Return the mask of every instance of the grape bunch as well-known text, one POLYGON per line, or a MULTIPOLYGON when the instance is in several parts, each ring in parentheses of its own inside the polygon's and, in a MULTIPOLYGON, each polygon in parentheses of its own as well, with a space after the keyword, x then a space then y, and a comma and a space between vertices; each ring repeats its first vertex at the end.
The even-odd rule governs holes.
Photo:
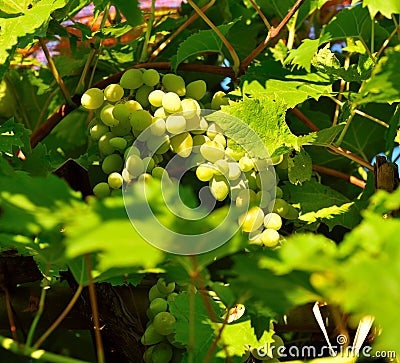
POLYGON ((278 246, 281 238, 278 231, 282 225, 282 219, 297 219, 297 210, 282 198, 282 190, 277 186, 273 165, 283 160, 266 160, 253 157, 233 140, 225 136, 218 124, 209 120, 203 112, 204 109, 219 110, 221 106, 230 104, 223 91, 219 91, 211 97, 204 80, 197 80, 186 84, 181 76, 171 73, 161 74, 155 69, 129 69, 122 75, 119 84, 110 84, 103 90, 91 88, 84 93, 81 100, 82 106, 92 112, 94 116, 89 126, 90 137, 96 151, 91 156, 91 163, 101 165, 103 180, 94 186, 93 191, 96 197, 103 198, 122 187, 124 183, 128 183, 156 178, 175 179, 165 167, 175 154, 182 159, 191 160, 190 168, 199 182, 208 185, 211 194, 216 202, 230 203, 235 207, 245 210, 238 219, 243 232, 249 233, 250 243, 271 247, 278 246))
POLYGON ((176 286, 175 282, 166 283, 164 279, 160 278, 155 285, 153 285, 149 291, 149 296, 150 304, 147 310, 147 315, 149 319, 146 329, 141 339, 141 343, 146 346, 146 350, 144 354, 144 361, 147 363, 167 363, 173 361, 179 362, 180 358, 184 351, 185 347, 179 343, 175 341, 175 335, 173 326, 176 321, 175 316, 168 311, 168 300, 176 294, 175 290, 176 286))

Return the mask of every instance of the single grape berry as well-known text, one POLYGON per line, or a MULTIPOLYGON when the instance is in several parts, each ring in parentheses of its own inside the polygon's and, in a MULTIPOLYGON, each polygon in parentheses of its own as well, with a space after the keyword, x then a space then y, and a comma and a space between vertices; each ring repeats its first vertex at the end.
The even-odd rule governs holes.
POLYGON ((173 136, 170 140, 170 144, 171 150, 180 156, 184 158, 186 158, 191 154, 193 145, 193 140, 191 134, 187 132, 183 132, 183 133, 173 136))
POLYGON ((190 83, 186 86, 186 97, 192 98, 197 100, 201 100, 204 96, 205 95, 207 86, 204 80, 197 80, 190 83))
POLYGON ((167 335, 172 333, 174 329, 170 327, 176 322, 176 318, 169 312, 160 312, 155 316, 153 320, 153 324, 155 331, 162 335, 167 335))
POLYGON ((266 213, 264 220, 264 224, 265 228, 273 229, 275 230, 279 230, 282 226, 282 219, 280 215, 276 213, 268 213, 267 215, 266 213))
POLYGON ((109 195, 110 193, 110 189, 108 184, 104 182, 101 182, 94 186, 93 191, 94 195, 98 198, 101 199, 109 195))
POLYGON ((250 208, 250 210, 239 218, 239 223, 241 226, 243 231, 246 232, 253 232, 255 231, 262 226, 264 219, 264 213, 262 209, 257 206, 253 206, 255 207, 250 208))
POLYGON ((89 110, 92 110, 100 108, 104 101, 104 96, 103 91, 97 88, 90 88, 82 95, 81 99, 81 103, 83 107, 89 110))
POLYGON ((214 141, 208 141, 201 145, 200 150, 201 155, 207 160, 214 163, 218 160, 223 159, 225 155, 225 151, 223 147, 218 143, 214 141))
POLYGON ((138 69, 128 69, 122 76, 120 80, 120 84, 123 88, 128 89, 136 89, 143 85, 143 76, 142 72, 138 69))
POLYGON ((107 100, 111 102, 116 102, 120 100, 124 95, 124 89, 118 84, 109 84, 104 90, 104 95, 107 100))
POLYGON ((164 279, 165 278, 159 278, 157 282, 157 286, 160 292, 166 294, 172 293, 175 289, 176 285, 175 286, 175 282, 171 282, 167 284, 164 279))
POLYGON ((261 234, 261 239, 264 245, 271 248, 277 246, 279 243, 280 236, 278 232, 274 229, 272 229, 266 228, 261 234))
POLYGON ((157 85, 160 81, 160 76, 157 70, 153 69, 148 69, 143 71, 143 81, 145 85, 153 87, 157 85))
POLYGON ((184 96, 186 93, 185 83, 184 79, 180 76, 176 75, 177 74, 168 73, 163 76, 162 81, 163 86, 167 92, 173 92, 177 94, 179 96, 184 96))
POLYGON ((117 126, 119 124, 119 120, 114 117, 113 112, 114 106, 110 104, 106 104, 101 110, 100 114, 100 118, 103 123, 108 126, 113 127, 117 126))
POLYGON ((148 96, 148 100, 151 105, 155 107, 161 107, 162 105, 162 100, 165 94, 162 90, 155 90, 151 92, 150 93, 148 96))
POLYGON ((154 316, 161 312, 163 312, 167 311, 168 308, 168 304, 166 300, 162 298, 154 298, 156 299, 152 300, 149 307, 153 315, 154 316))
POLYGON ((117 154, 112 154, 107 156, 106 156, 104 160, 103 159, 102 168, 103 172, 107 174, 110 174, 114 172, 119 172, 122 168, 123 164, 123 160, 121 156, 117 154))
POLYGON ((223 201, 228 196, 230 188, 229 184, 226 180, 222 175, 216 175, 210 180, 209 184, 210 190, 215 199, 219 201, 223 201))
POLYGON ((168 363, 171 361, 173 354, 172 346, 166 343, 162 342, 158 344, 157 344, 152 351, 151 357, 152 363, 168 363))
POLYGON ((121 174, 117 172, 112 172, 108 177, 108 185, 113 189, 120 189, 123 183, 123 179, 121 174))
POLYGON ((156 331, 154 324, 150 324, 146 329, 141 339, 141 343, 145 345, 151 345, 156 344, 160 342, 164 339, 164 336, 156 331))
POLYGON ((214 95, 211 102, 211 108, 215 110, 219 110, 220 109, 222 105, 229 105, 229 99, 225 97, 226 95, 223 91, 219 91, 214 94, 214 95))
POLYGON ((183 116, 177 115, 170 115, 172 116, 168 116, 165 122, 166 124, 166 130, 172 134, 178 134, 186 130, 186 120, 183 116))
POLYGON ((180 98, 177 93, 171 92, 167 92, 164 96, 162 100, 162 105, 165 111, 169 113, 175 113, 180 111, 181 109, 181 102, 180 98))

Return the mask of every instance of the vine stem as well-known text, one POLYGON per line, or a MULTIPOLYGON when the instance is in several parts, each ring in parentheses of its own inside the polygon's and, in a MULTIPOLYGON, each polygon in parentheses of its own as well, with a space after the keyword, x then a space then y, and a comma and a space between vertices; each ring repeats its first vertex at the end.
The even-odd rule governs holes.
POLYGON ((363 189, 365 188, 366 184, 366 182, 358 178, 330 168, 318 165, 313 164, 312 169, 317 172, 323 174, 329 175, 346 181, 350 183, 363 189))
POLYGON ((8 319, 9 320, 10 330, 13 338, 17 343, 18 341, 17 331, 14 319, 13 314, 11 303, 10 295, 7 287, 1 283, 0 286, 4 292, 5 293, 6 307, 8 319))
POLYGON ((67 104, 72 105, 74 104, 70 94, 56 67, 53 58, 52 58, 48 49, 46 43, 42 37, 39 37, 39 42, 44 53, 50 69, 63 95, 67 103, 67 104))
MULTIPOLYGON (((188 19, 171 35, 163 42, 161 43, 157 49, 153 51, 149 58, 149 60, 151 60, 158 56, 161 51, 178 35, 186 28, 195 20, 199 17, 199 13, 195 13, 188 19)), ((211 6, 213 6, 216 0, 211 0, 208 4, 201 8, 201 10, 203 13, 208 10, 211 6)))
POLYGON ((89 362, 63 356, 48 352, 42 349, 38 350, 16 342, 16 341, 10 338, 6 337, 0 335, 0 346, 9 351, 16 354, 26 356, 35 359, 41 359, 41 360, 53 363, 89 363, 89 362))
POLYGON ((244 59, 241 63, 240 68, 240 74, 244 73, 250 64, 268 45, 272 40, 276 38, 294 15, 300 7, 306 0, 297 0, 296 2, 284 18, 277 27, 271 27, 267 36, 265 40, 261 43, 251 52, 249 56, 244 59))
POLYGON ((92 273, 91 263, 90 258, 90 254, 85 254, 85 259, 87 270, 88 275, 88 279, 89 285, 88 283, 90 302, 91 306, 93 315, 94 330, 96 345, 98 363, 105 363, 105 358, 100 329, 99 316, 97 301, 95 288, 92 273))
POLYGON ((254 0, 248 0, 255 9, 259 15, 261 19, 262 19, 268 30, 272 29, 271 28, 271 26, 267 19, 261 10, 261 9, 256 3, 254 0))
POLYGON ((204 13, 193 1, 194 0, 187 0, 187 1, 199 15, 210 27, 217 35, 219 37, 226 47, 232 58, 233 62, 233 69, 235 72, 235 74, 237 74, 239 70, 240 66, 240 60, 235 50, 226 38, 221 32, 204 13))
POLYGON ((152 0, 151 7, 151 11, 149 19, 147 25, 145 37, 144 41, 140 58, 140 62, 144 62, 148 57, 148 48, 152 30, 155 17, 155 0, 152 0))

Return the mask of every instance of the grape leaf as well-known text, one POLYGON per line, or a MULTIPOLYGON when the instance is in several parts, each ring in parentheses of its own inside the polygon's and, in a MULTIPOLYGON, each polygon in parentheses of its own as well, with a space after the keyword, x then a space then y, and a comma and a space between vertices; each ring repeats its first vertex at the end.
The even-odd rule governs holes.
POLYGON ((386 138, 385 136, 386 144, 386 151, 389 151, 392 155, 395 144, 395 138, 397 134, 397 131, 400 127, 400 105, 397 105, 396 108, 395 112, 393 114, 392 118, 390 119, 388 131, 387 129, 386 134, 386 138))
POLYGON ((301 184, 306 181, 311 179, 312 171, 312 161, 310 155, 302 148, 293 158, 291 157, 288 158, 288 173, 289 181, 293 184, 301 184))
MULTIPOLYGON (((12 17, 6 16, 2 12, 0 19, 0 64, 4 64, 13 53, 17 46, 23 47, 31 41, 36 36, 45 36, 48 25, 50 20, 50 16, 53 11, 62 7, 66 4, 66 0, 44 0, 36 2, 25 0, 19 1, 17 7, 15 2, 10 0, 3 0, 1 7, 2 11, 14 13, 12 17)), ((5 70, 3 66, 1 70, 5 70)), ((1 72, 0 77, 3 76, 1 72)))
POLYGON ((315 73, 307 74, 303 72, 290 72, 284 68, 280 62, 268 61, 259 64, 255 64, 250 67, 244 76, 241 77, 243 84, 243 93, 256 97, 262 97, 266 96, 272 98, 281 97, 287 104, 288 108, 292 108, 308 99, 312 98, 318 100, 321 95, 332 93, 332 83, 329 77, 324 75, 315 73))
POLYGON ((390 19, 393 13, 394 14, 400 14, 400 3, 396 0, 364 0, 363 2, 363 6, 368 8, 371 15, 371 17, 375 17, 378 12, 379 12, 384 16, 390 19))
POLYGON ((23 125, 18 123, 15 123, 13 119, 11 119, 6 122, 0 126, 0 152, 6 152, 12 155, 13 151, 13 147, 23 148, 25 152, 30 150, 30 142, 29 140, 30 130, 25 129, 23 125))
POLYGON ((325 128, 317 132, 312 132, 304 136, 299 136, 299 139, 305 141, 300 141, 300 143, 305 145, 324 146, 330 145, 344 128, 344 124, 334 126, 325 128))
MULTIPOLYGON (((175 72, 180 63, 182 63, 186 59, 191 56, 204 52, 222 52, 223 46, 223 42, 211 28, 210 30, 202 30, 190 36, 180 44, 175 58, 172 61, 171 67, 175 72)), ((226 35, 231 28, 235 23, 231 21, 231 23, 223 25, 217 26, 223 35, 226 35)))
POLYGON ((128 0, 130 1, 122 0, 112 0, 112 2, 123 14, 127 20, 128 24, 134 27, 138 25, 142 24, 142 12, 139 6, 139 4, 137 0, 128 0))
POLYGON ((304 39, 298 48, 292 49, 287 56, 283 64, 289 64, 304 68, 309 72, 311 71, 311 62, 319 47, 321 43, 321 39, 304 39))

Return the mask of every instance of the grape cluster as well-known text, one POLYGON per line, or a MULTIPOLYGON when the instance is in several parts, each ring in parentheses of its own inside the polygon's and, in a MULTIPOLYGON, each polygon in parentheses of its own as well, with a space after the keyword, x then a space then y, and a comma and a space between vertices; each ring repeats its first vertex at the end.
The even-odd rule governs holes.
POLYGON ((275 187, 276 183, 273 167, 270 161, 252 157, 233 140, 225 136, 222 129, 215 123, 207 120, 202 113, 203 108, 217 110, 223 105, 230 104, 223 91, 219 91, 211 97, 203 80, 197 80, 187 84, 181 76, 170 73, 161 75, 155 69, 129 69, 122 75, 119 84, 110 84, 103 90, 96 88, 88 89, 83 95, 81 101, 83 107, 94 112, 94 117, 89 126, 91 139, 97 144, 97 162, 101 164, 105 179, 93 187, 93 193, 99 198, 107 197, 113 190, 121 188, 124 183, 140 180, 145 181, 150 178, 173 178, 164 167, 175 154, 182 158, 195 158, 194 175, 200 182, 208 184, 210 192, 217 202, 230 201, 233 205, 246 211, 237 219, 244 233, 249 233, 250 243, 273 247, 278 246, 280 239, 279 230, 282 225, 282 218, 297 219, 297 210, 282 199, 282 190, 275 187), (139 143, 141 148, 131 145, 139 143))
POLYGON ((175 335, 173 326, 176 321, 175 316, 168 311, 168 300, 178 293, 174 292, 176 287, 175 282, 166 283, 164 279, 160 278, 155 285, 153 285, 149 291, 149 296, 150 304, 147 310, 147 315, 149 319, 146 329, 141 339, 142 344, 146 345, 146 350, 144 354, 144 361, 147 363, 167 363, 173 361, 180 361, 180 357, 184 351, 184 346, 175 341, 175 335))

